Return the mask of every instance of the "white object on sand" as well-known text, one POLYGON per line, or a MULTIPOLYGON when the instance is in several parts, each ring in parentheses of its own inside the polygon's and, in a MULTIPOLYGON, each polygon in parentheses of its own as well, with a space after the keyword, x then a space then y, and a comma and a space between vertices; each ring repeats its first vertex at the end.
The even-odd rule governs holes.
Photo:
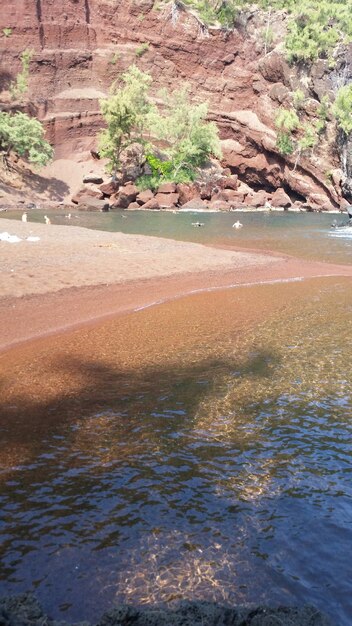
POLYGON ((45 224, 51 224, 51 222, 50 218, 46 215, 44 215, 45 224))
POLYGON ((19 237, 15 235, 10 235, 7 231, 0 233, 0 241, 5 241, 11 243, 16 243, 22 241, 19 237))
POLYGON ((40 240, 40 237, 34 236, 28 236, 26 239, 26 241, 35 242, 40 240))
POLYGON ((24 212, 22 215, 22 222, 27 222, 27 216, 28 218, 27 212, 24 212))

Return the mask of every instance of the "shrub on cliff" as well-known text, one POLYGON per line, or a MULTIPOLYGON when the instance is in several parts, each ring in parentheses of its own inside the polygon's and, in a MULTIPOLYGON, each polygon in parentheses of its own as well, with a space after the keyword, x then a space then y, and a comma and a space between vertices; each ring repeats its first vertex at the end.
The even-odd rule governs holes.
POLYGON ((291 62, 302 62, 309 63, 319 58, 328 58, 333 63, 333 51, 339 43, 350 43, 352 39, 352 28, 351 5, 350 1, 336 0, 255 0, 199 0, 154 0, 156 7, 171 5, 172 10, 167 13, 174 21, 182 10, 198 15, 201 25, 224 27, 228 29, 234 28, 236 23, 242 12, 246 13, 246 9, 252 10, 254 4, 269 12, 268 24, 265 35, 265 49, 267 50, 271 14, 276 10, 283 10, 288 13, 287 28, 287 34, 285 38, 285 46, 287 59, 291 62))
POLYGON ((160 94, 158 107, 152 104, 148 96, 151 79, 149 75, 142 72, 133 65, 122 77, 123 86, 119 89, 115 89, 110 97, 101 101, 102 113, 108 127, 100 134, 100 154, 109 160, 109 169, 115 174, 121 166, 121 155, 131 144, 140 143, 143 147, 145 156, 152 173, 141 182, 142 186, 157 186, 162 181, 185 182, 194 178, 198 167, 202 166, 210 155, 221 157, 220 145, 217 128, 214 122, 206 122, 207 108, 206 103, 198 104, 191 103, 188 86, 170 94, 165 91, 160 94))
POLYGON ((22 68, 21 73, 17 74, 16 78, 10 85, 9 91, 13 100, 18 100, 23 97, 28 89, 29 72, 30 62, 33 54, 32 50, 27 49, 22 52, 20 59, 21 59, 22 68))
POLYGON ((5 112, 0 112, 0 155, 5 159, 12 151, 36 165, 42 166, 48 163, 53 157, 53 150, 49 143, 44 139, 44 130, 42 125, 36 118, 30 118, 27 114, 19 112, 12 114, 5 112))
POLYGON ((206 119, 208 111, 207 103, 196 104, 192 103, 188 85, 170 94, 166 91, 161 92, 162 105, 160 109, 151 109, 148 118, 148 127, 152 136, 162 148, 168 164, 168 170, 165 170, 165 164, 161 171, 163 180, 172 180, 176 182, 185 182, 194 178, 196 173, 196 169, 204 165, 210 155, 221 158, 221 153, 218 129, 214 122, 208 122, 206 119))
POLYGON ((352 131, 352 84, 342 86, 339 90, 332 108, 334 114, 337 120, 338 126, 343 130, 346 135, 349 135, 352 131))
POLYGON ((137 143, 145 143, 144 134, 146 130, 147 116, 151 107, 148 97, 148 91, 152 80, 150 76, 139 70, 136 66, 132 66, 129 70, 122 75, 122 85, 119 89, 115 83, 112 88, 110 97, 100 101, 101 111, 108 127, 100 134, 99 143, 100 155, 108 159, 110 169, 115 175, 121 164, 121 154, 131 145, 137 143))

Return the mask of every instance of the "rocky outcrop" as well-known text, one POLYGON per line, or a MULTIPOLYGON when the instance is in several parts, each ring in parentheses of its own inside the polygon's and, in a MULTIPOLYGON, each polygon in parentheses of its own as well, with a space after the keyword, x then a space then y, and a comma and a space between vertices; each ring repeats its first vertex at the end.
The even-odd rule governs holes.
MULTIPOLYGON (((234 626, 267 626, 279 624, 283 626, 332 626, 332 622, 315 608, 310 606, 306 606, 301 608, 281 606, 277 608, 263 607, 237 607, 231 608, 208 602, 195 602, 183 601, 173 608, 164 608, 148 607, 139 609, 125 605, 118 606, 105 613, 94 625, 99 626, 167 626, 219 626, 227 624, 234 626)), ((65 626, 71 626, 67 622, 54 620, 44 613, 37 600, 28 594, 0 599, 0 623, 4 626, 65 626)), ((91 626, 88 622, 80 622, 81 626, 91 626)))
MULTIPOLYGON (((140 192, 137 186, 130 182, 120 186, 113 180, 95 186, 91 184, 85 186, 70 199, 76 204, 80 210, 137 210, 141 209, 150 210, 193 210, 230 211, 238 209, 255 209, 264 206, 267 210, 276 209, 290 209, 293 204, 289 196, 282 188, 278 188, 272 194, 263 190, 255 191, 245 183, 239 182, 237 176, 227 176, 222 172, 214 169, 212 178, 206 182, 202 181, 186 184, 163 183, 153 192, 150 188, 140 192)), ((299 202, 295 202, 294 210, 299 210, 303 205, 299 202)), ((320 206, 317 195, 315 201, 319 209, 327 207, 320 206)))
MULTIPOLYGON (((297 164, 294 158, 280 155, 276 147, 276 133, 273 121, 278 107, 291 104, 293 90, 300 86, 311 104, 304 115, 314 119, 319 97, 335 89, 339 69, 331 71, 325 62, 318 62, 309 77, 287 65, 279 48, 267 53, 257 34, 264 24, 260 11, 248 12, 233 33, 213 28, 203 29, 192 14, 167 5, 160 12, 153 9, 153 0, 127 0, 123 2, 108 0, 64 0, 60 3, 49 0, 14 0, 3 8, 0 15, 0 28, 11 28, 11 36, 1 38, 0 90, 4 88, 20 69, 20 52, 27 47, 34 51, 30 69, 30 96, 37 114, 45 123, 49 140, 55 145, 57 159, 79 151, 96 150, 96 136, 102 125, 98 101, 106 95, 112 82, 134 62, 152 75, 154 93, 163 85, 172 90, 182 81, 190 82, 196 98, 209 101, 209 116, 217 122, 220 128, 224 152, 223 165, 250 187, 252 204, 256 205, 259 199, 255 194, 262 190, 268 197, 281 187, 293 203, 299 201, 314 207, 335 208, 340 206, 345 186, 335 185, 333 177, 326 175, 340 168, 338 152, 332 151, 329 133, 320 142, 313 157, 302 156, 297 164)), ((285 15, 282 11, 276 18, 275 29, 285 31, 285 15)), ((128 179, 135 179, 133 171, 128 179)))

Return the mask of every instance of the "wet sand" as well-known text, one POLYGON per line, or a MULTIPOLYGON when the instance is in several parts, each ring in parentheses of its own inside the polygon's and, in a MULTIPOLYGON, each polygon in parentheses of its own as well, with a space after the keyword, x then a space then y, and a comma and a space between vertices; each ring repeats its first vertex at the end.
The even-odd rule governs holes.
POLYGON ((222 249, 192 243, 152 237, 95 231, 73 226, 58 226, 18 222, 3 219, 0 230, 15 234, 23 240, 17 243, 0 242, 0 351, 4 351, 19 343, 104 320, 120 314, 199 291, 219 289, 230 286, 322 276, 352 276, 352 267, 312 262, 259 252, 222 249), (32 242, 25 240, 29 236, 40 237, 39 241, 32 242))

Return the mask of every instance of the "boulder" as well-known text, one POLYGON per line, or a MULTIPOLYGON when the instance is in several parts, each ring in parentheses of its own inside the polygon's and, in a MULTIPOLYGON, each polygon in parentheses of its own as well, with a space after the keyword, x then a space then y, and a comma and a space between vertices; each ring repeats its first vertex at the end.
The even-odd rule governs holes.
POLYGON ((269 95, 271 99, 279 103, 279 104, 283 104, 286 100, 287 101, 290 94, 290 90, 284 85, 280 82, 281 83, 275 83, 271 88, 269 91, 269 95))
POLYGON ((73 197, 72 195, 71 201, 75 204, 79 204, 82 200, 82 198, 89 198, 87 197, 94 198, 103 199, 104 196, 102 192, 98 190, 87 188, 89 187, 82 187, 73 197))
POLYGON ((222 187, 221 186, 221 178, 217 179, 213 179, 209 181, 201 183, 200 182, 198 186, 199 188, 199 192, 198 192, 201 198, 202 199, 206 200, 211 199, 212 196, 220 191, 222 187))
POLYGON ((176 185, 175 183, 171 183, 168 182, 164 183, 158 187, 157 193, 162 193, 166 194, 171 193, 175 193, 176 191, 176 185))
POLYGON ((238 186, 238 176, 236 175, 231 175, 222 179, 221 184, 223 189, 228 189, 237 190, 238 186))
POLYGON ((156 202, 159 204, 160 208, 172 208, 178 203, 179 199, 179 194, 177 193, 157 193, 155 197, 156 202))
POLYGON ((131 202, 127 208, 129 210, 137 210, 141 208, 138 202, 132 202, 132 204, 131 202))
POLYGON ((238 194, 241 195, 245 196, 249 194, 252 194, 253 192, 252 188, 244 182, 240 181, 238 186, 237 189, 238 194))
POLYGON ((236 190, 230 189, 228 189, 223 191, 223 200, 224 200, 231 203, 236 202, 240 199, 244 199, 244 194, 240 193, 236 190))
POLYGON ((198 198, 195 198, 185 203, 182 207, 183 210, 187 209, 188 210, 195 210, 195 211, 199 210, 203 210, 207 209, 208 204, 198 198))
POLYGON ((269 195, 266 191, 262 190, 258 191, 248 195, 246 198, 246 202, 247 206, 255 208, 262 207, 264 207, 266 203, 270 201, 271 199, 271 194, 269 195))
POLYGON ((248 196, 248 194, 244 194, 241 192, 237 191, 233 191, 232 196, 230 202, 231 208, 240 208, 248 205, 246 199, 248 196))
POLYGON ((208 208, 209 210, 218 211, 229 211, 231 207, 230 203, 226 201, 222 200, 211 200, 208 204, 208 208))
POLYGON ((110 197, 110 196, 118 191, 119 187, 119 183, 115 181, 111 180, 111 181, 102 184, 99 188, 102 193, 106 196, 110 197))
POLYGON ((160 206, 156 199, 154 197, 144 204, 142 208, 148 210, 160 210, 160 206))
POLYGON ((110 208, 127 208, 131 202, 135 201, 139 191, 134 184, 130 183, 120 187, 119 191, 110 197, 110 208))
POLYGON ((137 195, 136 200, 140 205, 142 205, 154 198, 154 196, 153 192, 149 189, 146 190, 141 192, 137 195))
POLYGON ((109 211, 109 204, 107 200, 102 200, 97 198, 86 196, 88 197, 82 197, 77 207, 81 211, 85 211, 89 212, 98 211, 109 211))
POLYGON ((290 72, 290 68, 288 64, 284 61, 283 55, 275 51, 273 51, 263 57, 259 63, 259 70, 263 77, 268 81, 274 83, 281 83, 289 85, 290 72))
POLYGON ((177 192, 179 195, 179 203, 182 205, 195 198, 199 198, 199 193, 197 189, 194 184, 179 183, 177 186, 177 192))
POLYGON ((282 188, 278 188, 273 194, 271 199, 271 203, 272 207, 276 208, 281 207, 286 208, 291 207, 292 203, 290 198, 282 188))
POLYGON ((92 174, 88 174, 83 177, 83 183, 88 183, 101 184, 103 183, 103 179, 101 176, 92 174))
POLYGON ((316 193, 311 193, 307 199, 307 202, 312 209, 316 210, 320 210, 329 211, 334 209, 334 208, 332 204, 325 195, 316 193))
POLYGON ((219 201, 220 202, 226 202, 228 201, 228 197, 226 191, 219 189, 212 194, 211 198, 211 202, 219 201))

